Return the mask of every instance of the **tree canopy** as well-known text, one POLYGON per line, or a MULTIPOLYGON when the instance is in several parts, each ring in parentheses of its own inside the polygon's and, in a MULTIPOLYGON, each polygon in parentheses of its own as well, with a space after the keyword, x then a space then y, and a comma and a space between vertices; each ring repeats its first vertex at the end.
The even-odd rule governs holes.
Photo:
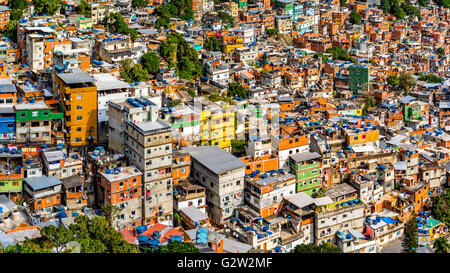
POLYGON ((411 73, 409 73, 405 72, 405 73, 400 74, 399 80, 399 84, 402 89, 404 90, 405 94, 406 95, 410 94, 409 93, 410 88, 414 85, 415 81, 414 78, 411 73))
POLYGON ((196 247, 191 243, 174 241, 170 241, 167 245, 161 245, 157 248, 153 250, 150 249, 150 248, 145 251, 148 253, 200 253, 199 249, 196 247))
POLYGON ((350 19, 349 19, 352 24, 360 24, 361 22, 361 18, 362 18, 361 14, 358 13, 352 10, 352 12, 350 14, 350 19))
POLYGON ((81 0, 80 3, 77 8, 77 12, 80 14, 82 14, 86 17, 91 17, 91 12, 89 3, 85 0, 81 0))
POLYGON ((341 48, 337 46, 332 46, 332 47, 327 49, 326 52, 332 54, 332 56, 333 60, 337 60, 350 61, 353 63, 356 63, 356 60, 352 57, 351 57, 347 51, 347 50, 341 48))
POLYGON ((434 197, 433 196, 431 211, 433 217, 448 226, 450 225, 450 191, 448 189, 440 194, 439 194, 434 197))
POLYGON ((223 45, 221 41, 218 40, 216 36, 208 36, 205 42, 205 48, 210 51, 222 51, 223 47, 223 45))
POLYGON ((313 58, 318 59, 320 56, 322 59, 322 63, 326 63, 328 60, 329 62, 329 60, 328 56, 324 55, 325 54, 318 52, 320 53, 315 53, 313 56, 313 58))
POLYGON ((387 79, 388 84, 392 87, 397 87, 399 84, 399 77, 396 75, 390 75, 387 79))
POLYGON ((241 85, 241 84, 237 82, 233 82, 228 88, 227 96, 230 97, 239 97, 244 99, 247 98, 248 92, 248 90, 241 85))
POLYGON ((229 13, 220 11, 218 14, 218 15, 222 20, 222 24, 227 26, 228 25, 234 25, 235 22, 234 19, 229 13))
POLYGON ((131 83, 138 81, 139 82, 143 81, 147 81, 149 80, 149 76, 148 74, 141 64, 135 64, 132 60, 128 58, 121 62, 120 67, 120 75, 126 82, 131 83))
POLYGON ((43 15, 43 14, 48 15, 54 15, 59 9, 62 3, 62 1, 60 0, 33 0, 34 4, 35 4, 35 8, 38 14, 43 15))
POLYGON ((430 74, 424 75, 423 74, 419 76, 418 80, 427 82, 428 83, 440 83, 445 80, 444 79, 438 76, 433 74, 430 74))
POLYGON ((107 15, 103 18, 106 23, 107 27, 109 31, 114 33, 115 32, 126 35, 130 35, 131 39, 134 41, 139 36, 137 31, 135 29, 129 28, 123 17, 120 13, 113 13, 109 16, 107 15))
POLYGON ((167 4, 161 5, 156 8, 154 13, 158 18, 155 24, 156 28, 162 27, 167 28, 170 24, 170 18, 178 18, 184 20, 194 19, 194 14, 192 10, 192 0, 172 0, 167 4))
POLYGON ((439 237, 441 238, 436 239, 433 244, 433 248, 436 254, 437 253, 448 253, 450 248, 449 242, 448 242, 447 238, 443 237, 439 237))
POLYGON ((18 21, 22 18, 23 14, 23 10, 28 7, 29 4, 27 0, 9 0, 8 5, 11 10, 10 13, 10 19, 3 34, 3 35, 7 37, 11 40, 15 42, 17 42, 17 31, 18 21))
POLYGON ((247 142, 243 140, 231 140, 232 152, 235 155, 239 157, 247 155, 246 154, 246 144, 247 142))
POLYGON ((418 234, 417 219, 415 214, 413 211, 413 214, 406 224, 402 240, 402 252, 405 253, 416 253, 418 246, 419 246, 418 241, 418 234))
POLYGON ((148 73, 155 74, 159 71, 160 65, 160 56, 154 52, 151 51, 144 54, 143 55, 141 58, 141 63, 143 67, 148 73))
POLYGON ((86 216, 79 216, 74 219, 75 223, 71 225, 67 228, 63 226, 56 227, 52 225, 44 227, 41 231, 41 237, 33 239, 28 239, 21 243, 1 249, 0 252, 11 253, 52 253, 54 248, 58 252, 68 252, 72 250, 67 248, 67 242, 75 242, 79 244, 81 253, 139 253, 137 246, 129 243, 123 239, 123 234, 115 230, 104 217, 96 216, 90 219, 86 216))
POLYGON ((141 8, 146 7, 149 3, 149 1, 147 0, 132 0, 132 6, 135 8, 141 8))
POLYGON ((343 252, 340 248, 333 244, 328 242, 324 242, 318 246, 314 244, 305 244, 297 245, 293 251, 295 253, 341 253, 343 252))
POLYGON ((161 57, 165 59, 169 63, 169 67, 174 67, 176 70, 180 78, 189 80, 201 76, 203 72, 203 67, 202 62, 199 61, 197 51, 192 47, 189 44, 181 35, 176 33, 168 34, 167 40, 160 46, 160 53, 161 57))

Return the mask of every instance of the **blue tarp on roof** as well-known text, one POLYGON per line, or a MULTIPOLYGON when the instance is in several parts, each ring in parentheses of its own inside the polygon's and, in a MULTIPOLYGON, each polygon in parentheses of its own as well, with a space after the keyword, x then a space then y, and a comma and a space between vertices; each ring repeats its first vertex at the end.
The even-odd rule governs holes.
POLYGON ((397 221, 389 217, 385 217, 380 219, 388 224, 392 224, 397 223, 397 221))

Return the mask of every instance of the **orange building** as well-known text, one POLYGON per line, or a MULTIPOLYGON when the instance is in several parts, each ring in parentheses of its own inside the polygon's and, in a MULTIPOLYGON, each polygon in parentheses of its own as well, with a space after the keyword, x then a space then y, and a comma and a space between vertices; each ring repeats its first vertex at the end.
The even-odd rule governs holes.
POLYGON ((136 167, 121 167, 123 168, 108 169, 100 173, 101 177, 98 193, 100 205, 109 205, 118 207, 120 210, 111 219, 114 227, 117 227, 123 230, 126 229, 132 229, 142 224, 142 173, 136 167))
POLYGON ((25 200, 29 207, 36 211, 44 210, 52 212, 53 207, 62 205, 62 182, 57 178, 53 176, 48 177, 46 176, 39 176, 37 177, 29 177, 24 179, 24 185, 23 189, 25 200))
POLYGON ((10 8, 6 6, 0 6, 0 28, 1 30, 5 30, 7 27, 8 22, 9 24, 10 12, 10 8))
POLYGON ((177 185, 180 180, 187 179, 190 173, 190 171, 191 159, 189 153, 184 153, 180 151, 174 151, 172 155, 172 163, 173 161, 172 168, 172 180, 174 185, 177 185))
POLYGON ((272 155, 262 155, 264 156, 257 157, 251 158, 253 157, 241 157, 240 160, 247 164, 245 171, 245 174, 249 175, 254 172, 261 173, 263 173, 269 171, 276 170, 278 167, 278 158, 272 155))

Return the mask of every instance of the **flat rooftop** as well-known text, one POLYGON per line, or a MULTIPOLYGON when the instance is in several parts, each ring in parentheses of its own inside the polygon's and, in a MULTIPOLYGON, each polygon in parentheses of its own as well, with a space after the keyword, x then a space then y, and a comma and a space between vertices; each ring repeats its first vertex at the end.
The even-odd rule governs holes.
POLYGON ((109 181, 112 182, 129 178, 137 176, 142 175, 142 171, 141 173, 137 168, 133 166, 128 166, 130 167, 123 167, 119 168, 119 172, 120 171, 118 174, 114 174, 114 172, 115 171, 111 170, 111 174, 107 174, 105 171, 100 173, 109 181))

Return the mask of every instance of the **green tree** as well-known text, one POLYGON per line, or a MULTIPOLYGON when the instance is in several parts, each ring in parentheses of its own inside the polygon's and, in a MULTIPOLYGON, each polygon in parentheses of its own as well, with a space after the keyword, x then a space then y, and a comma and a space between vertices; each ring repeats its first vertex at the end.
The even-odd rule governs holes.
POLYGON ((61 252, 65 247, 66 243, 67 243, 73 240, 74 238, 72 231, 68 229, 63 226, 62 225, 58 227, 52 225, 44 227, 41 231, 41 236, 51 242, 53 246, 55 246, 57 252, 61 252))
POLYGON ((343 7, 346 5, 347 1, 348 0, 340 0, 340 6, 343 7))
POLYGON ((413 214, 406 224, 405 229, 402 240, 402 252, 405 253, 416 253, 418 246, 418 236, 417 219, 415 214, 413 211, 413 214))
POLYGON ((349 17, 351 18, 349 19, 352 24, 360 24, 361 22, 361 18, 362 18, 361 14, 358 13, 352 10, 349 17))
POLYGON ((392 87, 396 87, 398 86, 400 82, 399 81, 399 77, 396 75, 390 75, 387 80, 388 84, 392 87))
POLYGON ((129 58, 127 58, 120 63, 119 71, 120 75, 125 81, 130 83, 133 82, 133 81, 131 73, 132 69, 134 66, 134 62, 129 58))
POLYGON ((135 8, 141 8, 146 7, 149 3, 149 1, 147 0, 132 0, 132 6, 135 8))
POLYGON ((54 15, 59 9, 62 3, 62 1, 60 0, 33 0, 36 10, 40 15, 44 14, 49 15, 54 15))
POLYGON ((448 226, 450 225, 450 190, 447 190, 433 197, 431 211, 433 217, 448 226))
POLYGON ((216 36, 208 36, 205 42, 205 48, 209 50, 210 51, 222 51, 223 45, 217 38, 216 36))
POLYGON ((391 14, 395 15, 397 18, 398 19, 405 19, 403 18, 407 15, 406 14, 402 7, 399 5, 398 0, 394 0, 392 5, 391 8, 391 14))
POLYGON ((169 63, 169 67, 175 67, 180 78, 187 79, 197 78, 203 74, 203 67, 202 63, 198 58, 198 54, 196 50, 192 48, 188 42, 180 35, 176 33, 168 34, 167 40, 160 46, 160 53, 161 57, 165 59, 169 63), (176 63, 174 59, 175 52, 178 60, 176 63))
POLYGON ((229 86, 228 90, 227 95, 229 97, 239 97, 244 99, 247 98, 248 92, 248 90, 241 85, 241 84, 237 82, 234 82, 229 86))
POLYGON ((174 241, 170 241, 167 245, 161 245, 157 248, 153 250, 149 249, 146 250, 146 252, 151 253, 200 253, 199 249, 196 247, 191 243, 174 241))
POLYGON ((159 71, 160 65, 160 56, 154 52, 146 52, 141 58, 141 63, 148 73, 155 74, 159 71))
POLYGON ((9 6, 11 10, 16 9, 23 10, 28 7, 29 3, 27 0, 9 0, 8 2, 8 6, 9 6))
POLYGON ((333 244, 328 242, 324 242, 318 246, 314 244, 305 244, 297 245, 293 251, 295 253, 343 253, 343 252, 340 248, 333 244))
POLYGON ((417 1, 419 5, 424 7, 428 5, 428 0, 419 0, 417 1))
POLYGON ((438 55, 439 56, 443 56, 445 52, 445 49, 443 47, 439 47, 436 51, 438 55))
POLYGON ((385 14, 388 14, 390 11, 390 1, 388 0, 381 0, 380 3, 380 9, 382 9, 385 14))
POLYGON ((131 71, 132 81, 144 82, 149 80, 149 75, 147 71, 145 70, 141 64, 135 64, 131 71))
POLYGON ((450 246, 446 237, 441 237, 437 239, 436 239, 433 244, 433 248, 436 254, 437 253, 448 253, 449 251, 450 246))
POLYGON ((131 244, 123 239, 123 234, 115 230, 108 221, 104 217, 96 216, 89 218, 86 216, 77 216, 72 224, 67 228, 63 226, 57 227, 46 227, 41 230, 41 237, 33 239, 28 239, 21 243, 6 248, 2 248, 0 252, 13 253, 53 253, 52 248, 56 248, 60 250, 69 241, 77 242, 80 246, 80 253, 138 253, 139 251, 136 245, 131 244))
POLYGON ((437 0, 435 1, 438 6, 441 6, 445 8, 450 8, 450 0, 437 0))
POLYGON ((318 59, 320 56, 322 59, 322 63, 326 63, 328 60, 329 62, 329 60, 328 56, 327 56, 322 53, 315 53, 313 56, 313 58, 318 59))
POLYGON ((232 152, 235 155, 239 157, 244 156, 246 153, 246 144, 247 142, 243 140, 231 140, 232 152))
POLYGON ((230 25, 234 25, 235 22, 233 17, 228 13, 220 11, 218 14, 218 15, 222 20, 222 24, 227 26, 230 25))
POLYGON ((112 16, 105 17, 107 23, 110 19, 112 22, 112 24, 107 24, 107 27, 110 32, 115 32, 126 35, 130 35, 131 38, 134 42, 139 35, 137 31, 135 29, 129 28, 123 17, 120 13, 114 13, 110 15, 112 16))
POLYGON ((77 12, 80 14, 84 15, 86 17, 91 17, 91 11, 90 4, 85 0, 81 0, 80 3, 77 8, 77 12))
POLYGON ((418 79, 418 80, 427 82, 428 83, 440 83, 445 80, 444 79, 440 77, 433 74, 430 74, 426 75, 420 75, 418 79))
POLYGON ((399 84, 402 89, 404 90, 405 94, 406 95, 410 94, 409 93, 410 88, 414 85, 415 81, 411 73, 409 73, 405 72, 405 73, 400 74, 399 80, 399 84))
POLYGON ((109 204, 105 204, 107 205, 102 206, 101 210, 106 219, 106 221, 110 224, 112 223, 112 219, 116 216, 119 211, 119 207, 109 204))
POLYGON ((337 60, 350 61, 354 63, 357 62, 348 54, 347 50, 341 48, 337 46, 332 46, 332 47, 327 49, 326 52, 332 54, 332 56, 333 60, 337 60))
POLYGON ((273 37, 275 36, 279 37, 279 33, 277 29, 268 29, 267 28, 266 33, 269 37, 273 37))

